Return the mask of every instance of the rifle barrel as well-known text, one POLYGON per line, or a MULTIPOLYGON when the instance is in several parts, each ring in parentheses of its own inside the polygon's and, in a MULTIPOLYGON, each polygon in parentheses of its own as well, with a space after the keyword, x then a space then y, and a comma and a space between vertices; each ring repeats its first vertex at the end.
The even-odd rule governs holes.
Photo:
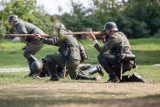
MULTIPOLYGON (((90 33, 88 32, 68 32, 64 33, 64 35, 87 35, 90 33)), ((33 36, 36 34, 5 34, 9 36, 22 37, 29 36, 33 36)), ((103 34, 103 32, 98 31, 94 31, 93 34, 100 36, 104 35, 103 34)), ((42 37, 43 37, 47 38, 52 37, 47 34, 38 34, 42 37)))
MULTIPOLYGON (((88 32, 68 32, 63 34, 67 35, 88 35, 90 33, 88 32)), ((92 32, 96 35, 99 35, 103 32, 98 31, 96 32, 92 32)))
MULTIPOLYGON (((21 37, 30 36, 34 36, 36 34, 5 34, 9 36, 21 37)), ((47 34, 39 34, 43 37, 51 37, 47 34)))

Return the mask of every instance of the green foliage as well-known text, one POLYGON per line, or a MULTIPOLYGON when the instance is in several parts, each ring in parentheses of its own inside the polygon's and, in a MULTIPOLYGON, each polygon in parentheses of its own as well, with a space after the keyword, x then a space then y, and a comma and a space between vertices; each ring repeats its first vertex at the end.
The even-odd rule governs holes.
MULTIPOLYGON (((147 24, 145 22, 136 20, 132 18, 126 17, 119 15, 121 16, 117 16, 115 20, 115 23, 116 21, 118 27, 120 31, 124 32, 128 37, 129 38, 138 38, 145 37, 149 37, 149 34, 150 30, 148 28, 147 24)), ((110 21, 114 20, 111 18, 107 20, 112 20, 110 21)))
POLYGON ((4 26, 4 28, 5 28, 1 34, 0 39, 5 37, 5 33, 7 32, 8 33, 15 33, 15 30, 10 28, 9 24, 7 18, 8 20, 8 16, 15 14, 18 15, 19 18, 26 21, 30 22, 34 24, 44 31, 46 33, 51 35, 53 31, 53 27, 52 29, 53 23, 53 18, 54 20, 53 16, 51 16, 47 14, 42 10, 43 8, 42 9, 36 6, 36 0, 11 0, 9 1, 4 3, 4 7, 1 11, 0 9, 0 23, 2 27, 1 27, 0 32, 4 26), (3 24, 2 22, 3 20, 3 24))
POLYGON ((6 30, 4 25, 3 20, 0 20, 0 40, 4 38, 6 33, 6 30))
POLYGON ((156 38, 160 38, 160 30, 153 36, 156 38))
POLYGON ((145 22, 150 30, 149 34, 152 35, 153 35, 157 32, 158 32, 160 25, 160 12, 159 14, 160 6, 159 1, 155 0, 128 0, 130 1, 126 3, 125 6, 126 7, 124 11, 122 12, 124 13, 126 17, 130 17, 134 19, 134 20, 143 21, 145 22))
POLYGON ((147 37, 152 36, 158 32, 160 27, 160 2, 156 0, 130 0, 126 1, 122 0, 123 1, 111 0, 92 0, 94 4, 93 7, 89 8, 85 8, 82 4, 73 2, 73 0, 71 0, 71 5, 73 9, 71 13, 66 13, 59 16, 46 14, 44 8, 42 7, 37 7, 36 4, 36 0, 9 0, 8 2, 4 2, 3 7, 0 11, 0 19, 1 29, 0 29, 2 33, 1 34, 0 39, 5 37, 4 36, 5 32, 9 33, 13 33, 16 32, 12 29, 11 29, 7 21, 7 17, 12 14, 16 14, 23 20, 28 21, 36 25, 40 28, 46 33, 52 35, 53 30, 52 25, 53 27, 53 22, 57 19, 61 21, 67 28, 68 29, 74 31, 81 31, 85 28, 92 28, 94 31, 103 29, 103 25, 108 21, 115 21, 122 32, 126 33, 129 38, 136 38, 147 37))

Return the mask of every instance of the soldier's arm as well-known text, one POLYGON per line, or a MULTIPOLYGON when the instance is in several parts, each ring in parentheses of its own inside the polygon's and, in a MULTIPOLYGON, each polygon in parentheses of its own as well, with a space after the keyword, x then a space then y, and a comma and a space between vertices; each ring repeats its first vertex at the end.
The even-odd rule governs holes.
POLYGON ((39 39, 40 39, 41 42, 45 44, 58 46, 59 40, 60 39, 56 37, 50 38, 44 38, 39 35, 38 36, 37 38, 37 33, 34 37, 34 38, 39 39))
POLYGON ((24 25, 20 24, 17 24, 16 27, 17 34, 27 34, 28 33, 24 25))
MULTIPOLYGON (((18 23, 15 27, 16 29, 16 33, 19 34, 27 34, 27 30, 26 29, 22 24, 18 23)), ((21 42, 26 43, 27 43, 26 38, 27 37, 20 37, 21 42)))
POLYGON ((41 41, 45 44, 58 46, 59 38, 55 37, 51 38, 40 38, 41 41))

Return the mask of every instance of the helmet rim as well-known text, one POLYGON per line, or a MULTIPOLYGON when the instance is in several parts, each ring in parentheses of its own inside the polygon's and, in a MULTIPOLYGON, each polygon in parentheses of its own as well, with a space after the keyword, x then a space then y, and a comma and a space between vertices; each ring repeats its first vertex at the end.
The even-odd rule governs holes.
POLYGON ((8 18, 8 22, 13 21, 18 21, 18 16, 16 15, 10 15, 8 18))
POLYGON ((112 22, 109 22, 105 23, 103 31, 104 29, 104 31, 107 30, 118 31, 118 29, 116 23, 112 22))

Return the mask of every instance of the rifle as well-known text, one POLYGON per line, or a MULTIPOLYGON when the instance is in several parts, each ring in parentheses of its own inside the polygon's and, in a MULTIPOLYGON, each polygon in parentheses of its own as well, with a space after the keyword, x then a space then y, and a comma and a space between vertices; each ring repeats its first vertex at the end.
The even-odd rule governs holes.
MULTIPOLYGON (((84 32, 86 31, 82 32, 69 32, 63 33, 66 35, 88 35, 90 33, 88 32, 84 32)), ((104 34, 104 32, 97 31, 93 31, 93 34, 99 36, 103 36, 104 34)))
MULTIPOLYGON (((68 35, 87 35, 90 33, 88 32, 66 32, 61 34, 68 35)), ((21 37, 32 36, 37 35, 35 34, 5 34, 9 36, 21 37)), ((97 31, 95 32, 92 33, 98 36, 103 36, 104 34, 104 32, 97 31)), ((38 34, 42 37, 48 38, 51 37, 50 35, 46 34, 38 34)))
MULTIPOLYGON (((33 36, 37 34, 5 34, 8 36, 20 37, 33 36)), ((41 37, 43 37, 47 38, 52 37, 47 34, 40 34, 41 37)))

